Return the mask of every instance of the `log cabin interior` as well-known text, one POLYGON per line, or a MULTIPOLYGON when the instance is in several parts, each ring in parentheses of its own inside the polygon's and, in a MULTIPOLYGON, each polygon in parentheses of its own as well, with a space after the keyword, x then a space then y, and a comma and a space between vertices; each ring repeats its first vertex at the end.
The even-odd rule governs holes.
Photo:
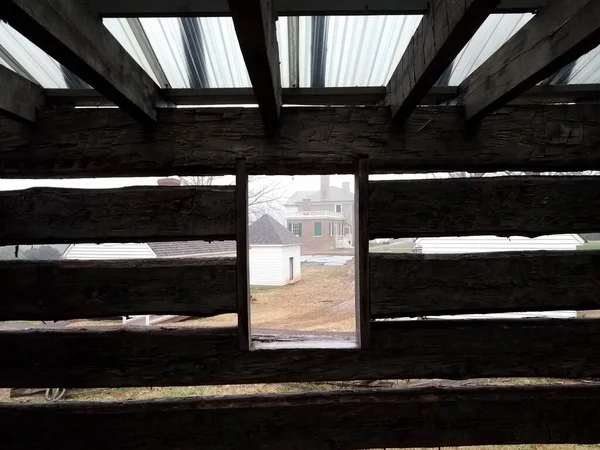
POLYGON ((187 175, 236 175, 236 187, 132 187, 113 190, 42 188, 0 192, 0 245, 91 242, 124 242, 201 239, 237 241, 237 258, 198 262, 183 260, 122 262, 1 262, 0 320, 54 320, 134 314, 186 314, 204 317, 225 312, 238 314, 237 328, 76 329, 0 331, 0 387, 143 387, 396 379, 455 380, 509 377, 562 378, 574 383, 503 386, 436 386, 102 403, 0 404, 0 447, 7 449, 73 448, 178 449, 346 449, 600 442, 600 386, 590 381, 600 377, 599 320, 396 320, 426 315, 600 309, 600 254, 596 252, 543 252, 469 256, 369 255, 369 239, 468 235, 529 236, 600 232, 600 180, 586 171, 600 171, 600 86, 581 74, 592 67, 600 40, 600 0, 88 0, 1 0, 1 24, 54 59, 65 75, 65 86, 46 86, 0 39, 0 179, 42 179, 187 175), (356 243, 357 346, 353 348, 255 348, 250 340, 249 317, 247 196, 249 175, 330 174, 355 174, 358 239, 356 243), (220 75, 200 66, 179 86, 151 31, 153 20, 195 34, 199 18, 227 17, 229 34, 202 28, 200 48, 185 47, 182 58, 195 58, 212 43, 238 51, 249 81, 218 88, 220 75), (485 46, 479 30, 497 14, 523 18, 481 62, 457 72, 466 62, 465 46, 485 46), (401 49, 389 35, 368 36, 367 27, 328 29, 335 21, 380 19, 416 21, 401 49), (385 50, 390 77, 375 86, 369 77, 338 83, 341 72, 368 68, 378 75, 388 70, 377 57, 340 64, 373 39, 385 50), (369 181, 372 174, 454 172, 476 173, 517 172, 526 176, 409 181, 369 181), (176 276, 183 290, 149 296, 176 276), (128 39, 111 32, 111 24, 123 24, 128 39), (352 44, 345 57, 339 45, 352 44))

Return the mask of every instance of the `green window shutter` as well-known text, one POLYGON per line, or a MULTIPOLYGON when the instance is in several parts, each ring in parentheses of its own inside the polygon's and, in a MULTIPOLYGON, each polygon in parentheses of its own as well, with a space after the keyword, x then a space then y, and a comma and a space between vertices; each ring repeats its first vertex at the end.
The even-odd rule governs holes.
POLYGON ((319 222, 315 222, 314 225, 314 236, 318 237, 321 236, 322 236, 322 230, 321 223, 319 222))
POLYGON ((299 223, 298 226, 298 237, 301 237, 302 235, 302 223, 299 223))

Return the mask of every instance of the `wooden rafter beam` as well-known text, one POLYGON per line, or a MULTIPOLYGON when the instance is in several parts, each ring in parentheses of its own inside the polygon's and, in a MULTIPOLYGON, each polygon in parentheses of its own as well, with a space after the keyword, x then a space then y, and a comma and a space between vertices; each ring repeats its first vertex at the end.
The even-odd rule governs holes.
POLYGON ((42 87, 5 67, 0 64, 0 113, 10 117, 29 122, 35 122, 37 108, 43 104, 44 100, 43 91, 42 87))
MULTIPOLYGON (((349 15, 385 15, 424 14, 428 11, 430 0, 278 0, 274 0, 274 7, 279 16, 349 15)), ((199 1, 195 0, 145 0, 141 2, 137 0, 90 0, 91 8, 100 15, 110 17, 170 17, 192 16, 197 17, 208 16, 227 16, 231 14, 226 0, 199 1)), ((549 0, 503 0, 493 12, 500 13, 519 13, 532 12, 546 5, 549 0)))
POLYGON ((388 84, 390 105, 393 119, 396 123, 402 122, 411 114, 431 88, 497 5, 500 0, 470 0, 458 2, 449 0, 434 0, 415 32, 404 54, 394 72, 388 84))
POLYGON ((3 425, 3 450, 37 450, 41 448, 80 449, 82 441, 91 450, 114 448, 161 450, 168 448, 254 449, 310 448, 314 450, 376 448, 434 447, 462 445, 568 443, 594 443, 600 440, 599 414, 600 387, 594 384, 523 386, 455 387, 442 384, 417 388, 381 389, 272 395, 174 399, 128 402, 64 402, 48 404, 1 403, 0 420, 3 425), (36 433, 30 432, 34 423, 36 433))
POLYGON ((600 44, 600 0, 553 0, 495 53, 460 85, 467 120, 471 123, 476 123, 504 104, 531 88, 544 79, 550 76, 562 67, 591 50, 600 44))
POLYGON ((144 123, 156 123, 155 103, 159 97, 159 88, 103 25, 101 20, 82 2, 75 0, 4 0, 0 5, 0 17, 31 41, 134 117, 144 123))
POLYGON ((278 128, 282 99, 279 63, 279 55, 276 30, 276 16, 272 6, 272 0, 229 0, 230 7, 237 36, 257 101, 265 126, 269 131, 278 128))
POLYGON ((172 109, 159 111, 159 119, 155 132, 151 133, 119 109, 43 109, 38 113, 35 131, 16 121, 0 117, 0 178, 55 178, 164 175, 218 175, 235 173, 236 158, 247 158, 248 174, 305 174, 354 173, 357 156, 368 155, 371 173, 450 171, 490 172, 502 170, 552 171, 600 170, 600 104, 578 105, 523 105, 507 107, 492 115, 473 133, 466 133, 462 107, 434 107, 418 108, 401 128, 391 125, 388 108, 283 108, 279 135, 270 137, 261 131, 262 119, 257 109, 241 108, 172 109))

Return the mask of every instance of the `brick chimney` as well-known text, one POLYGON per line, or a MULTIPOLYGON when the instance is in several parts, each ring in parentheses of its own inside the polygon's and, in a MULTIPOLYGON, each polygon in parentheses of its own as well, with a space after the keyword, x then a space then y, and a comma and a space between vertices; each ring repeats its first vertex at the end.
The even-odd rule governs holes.
POLYGON ((182 184, 181 183, 180 179, 176 178, 161 178, 157 180, 157 184, 160 186, 179 186, 182 184))
POLYGON ((320 192, 321 196, 321 200, 325 200, 329 199, 330 185, 330 175, 321 175, 320 180, 321 187, 320 192))
POLYGON ((310 211, 312 206, 311 205, 311 200, 309 199, 303 199, 302 202, 302 211, 310 211))
POLYGON ((345 191, 350 192, 350 182, 342 182, 342 189, 345 191))

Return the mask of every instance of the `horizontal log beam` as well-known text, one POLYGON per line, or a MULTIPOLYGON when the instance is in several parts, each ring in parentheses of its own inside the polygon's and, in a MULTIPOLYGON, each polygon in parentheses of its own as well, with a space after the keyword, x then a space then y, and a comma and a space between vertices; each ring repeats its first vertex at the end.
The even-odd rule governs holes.
POLYGON ((280 129, 272 138, 265 134, 260 115, 256 109, 231 108, 181 109, 158 111, 159 120, 155 130, 149 131, 118 109, 87 109, 45 110, 39 113, 35 130, 5 118, 0 118, 0 178, 66 178, 70 177, 234 174, 236 157, 246 157, 249 174, 289 174, 354 173, 358 156, 369 156, 371 173, 454 171, 482 172, 500 170, 558 171, 600 169, 600 105, 580 105, 517 106, 504 108, 488 118, 475 133, 466 132, 461 107, 439 107, 417 108, 402 128, 392 126, 388 108, 283 108, 280 129))
POLYGON ((373 318, 388 317, 509 312, 573 310, 591 310, 600 309, 600 286, 597 281, 600 277, 600 251, 584 252, 525 252, 460 255, 378 254, 370 254, 371 308, 373 318))
POLYGON ((34 330, 0 332, 0 350, 3 355, 3 368, 0 372, 0 387, 100 387, 195 385, 425 378, 462 379, 488 377, 550 377, 573 378, 600 377, 600 347, 588 344, 600 340, 600 323, 593 319, 567 320, 530 320, 438 321, 372 322, 371 349, 333 348, 310 348, 310 342, 299 342, 300 348, 292 348, 289 340, 276 350, 271 342, 269 349, 249 351, 240 349, 237 328, 180 329, 163 329, 34 330))
POLYGON ((566 2, 561 0, 551 2, 541 10, 496 52, 466 79, 460 84, 462 100, 465 106, 466 116, 470 123, 477 123, 493 111, 550 76, 560 69, 593 49, 600 44, 600 25, 596 19, 600 14, 600 2, 587 0, 571 0, 566 2))
POLYGON ((137 187, 117 189, 89 189, 35 188, 19 191, 0 191, 0 245, 55 243, 104 242, 138 242, 142 241, 235 239, 234 213, 235 209, 234 188, 230 187, 137 187))
POLYGON ((100 261, 0 261, 0 285, 2 289, 2 300, 0 304, 0 321, 15 320, 62 320, 148 314, 163 314, 184 315, 201 317, 236 312, 236 281, 235 258, 183 259, 100 261))
MULTIPOLYGON (((386 15, 425 14, 428 10, 430 0, 325 0, 305 0, 301 2, 294 0, 274 0, 274 6, 279 16, 350 15, 386 15)), ((215 0, 200 2, 192 0, 146 0, 142 2, 135 0, 90 0, 91 8, 101 16, 114 17, 145 17, 220 16, 230 16, 227 0, 215 0)), ((547 4, 547 0, 503 0, 494 12, 501 13, 517 13, 532 12, 547 4)))
POLYGON ((152 79, 120 44, 114 36, 103 26, 102 21, 86 4, 77 0, 45 0, 41 1, 17 0, 4 0, 0 6, 0 17, 35 44, 82 79, 101 92, 138 120, 145 124, 154 124, 156 120, 155 104, 160 98, 160 89, 152 79))
POLYGON ((4 404, 0 407, 0 420, 4 426, 3 448, 21 450, 46 448, 79 449, 83 441, 89 449, 121 448, 126 449, 162 449, 173 446, 179 448, 242 449, 262 448, 266 449, 305 448, 327 450, 333 448, 357 449, 364 448, 430 447, 464 445, 567 443, 594 443, 600 440, 599 414, 600 388, 596 385, 573 386, 424 388, 349 391, 237 397, 174 399, 117 403, 96 402, 28 405, 4 404), (36 433, 27 432, 36 423, 36 433))
POLYGON ((370 183, 370 238, 456 236, 473 235, 524 236, 532 237, 549 234, 594 232, 600 229, 600 198, 595 194, 600 187, 600 177, 588 176, 523 176, 511 177, 470 178, 414 181, 374 181, 370 183))
POLYGON ((0 113, 10 117, 32 123, 35 122, 37 108, 43 105, 44 100, 42 87, 36 84, 24 77, 1 65, 0 66, 0 97, 0 113))

